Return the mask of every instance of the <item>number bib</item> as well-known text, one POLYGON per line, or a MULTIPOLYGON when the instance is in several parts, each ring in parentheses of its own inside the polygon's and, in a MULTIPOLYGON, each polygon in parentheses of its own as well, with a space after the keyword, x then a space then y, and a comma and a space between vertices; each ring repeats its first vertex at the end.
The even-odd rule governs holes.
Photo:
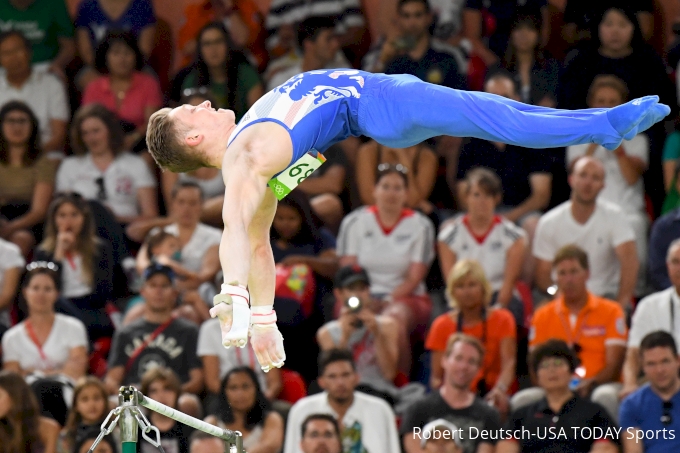
POLYGON ((301 157, 289 167, 276 177, 270 180, 268 184, 279 201, 286 197, 290 192, 309 176, 327 160, 322 154, 318 153, 314 156, 310 151, 301 157))

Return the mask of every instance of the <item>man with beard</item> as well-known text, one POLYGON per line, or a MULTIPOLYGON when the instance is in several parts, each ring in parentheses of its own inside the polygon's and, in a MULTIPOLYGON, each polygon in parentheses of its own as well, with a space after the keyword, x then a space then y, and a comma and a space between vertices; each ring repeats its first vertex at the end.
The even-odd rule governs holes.
POLYGON ((591 157, 583 157, 576 162, 568 181, 572 190, 571 199, 552 209, 542 216, 538 223, 533 246, 533 255, 537 258, 535 283, 541 290, 546 291, 553 285, 551 273, 553 260, 558 250, 565 245, 574 244, 587 251, 590 268, 590 277, 587 283, 588 290, 598 296, 618 301, 624 309, 630 307, 636 283, 639 264, 633 231, 621 209, 614 205, 598 199, 598 195, 604 186, 605 171, 601 161, 591 157))
POLYGON ((342 447, 340 440, 340 432, 336 421, 330 414, 312 414, 306 418, 302 425, 301 434, 302 432, 302 439, 300 446, 302 453, 341 453, 342 447))
POLYGON ((288 416, 284 449, 284 453, 297 453, 301 442, 302 422, 311 414, 322 413, 331 414, 340 424, 341 440, 344 453, 367 452, 398 452, 400 448, 394 413, 387 403, 379 398, 355 391, 359 381, 351 351, 335 349, 322 352, 319 362, 319 384, 324 392, 303 398, 292 407, 288 416))
POLYGON ((483 346, 476 338, 458 333, 450 337, 442 363, 444 371, 443 384, 439 390, 431 393, 407 409, 402 420, 400 432, 406 453, 422 453, 426 451, 422 443, 424 427, 430 422, 439 419, 444 419, 462 430, 460 440, 464 453, 493 453, 496 440, 484 440, 474 434, 483 432, 494 433, 500 428, 500 418, 498 412, 470 390, 471 384, 477 375, 483 362, 483 346))
POLYGON ((621 404, 619 415, 622 430, 623 453, 656 453, 680 450, 680 438, 677 434, 680 429, 680 360, 673 335, 664 331, 655 331, 645 336, 640 345, 640 361, 648 384, 628 396, 621 404), (636 430, 655 430, 656 436, 646 436, 641 440, 635 437, 636 430))

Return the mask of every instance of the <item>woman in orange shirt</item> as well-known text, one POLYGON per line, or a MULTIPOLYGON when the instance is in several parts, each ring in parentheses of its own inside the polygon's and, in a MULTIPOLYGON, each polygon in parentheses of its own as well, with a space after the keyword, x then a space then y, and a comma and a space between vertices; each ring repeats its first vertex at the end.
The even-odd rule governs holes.
POLYGON ((516 352, 516 324, 512 314, 507 309, 488 306, 491 299, 491 289, 482 267, 477 261, 464 259, 457 262, 448 275, 446 293, 448 297, 451 310, 435 319, 428 333, 425 346, 431 353, 431 374, 430 385, 433 389, 441 386, 443 374, 442 361, 448 338, 456 332, 461 332, 479 339, 485 347, 485 352, 482 369, 472 384, 473 389, 504 413, 508 411, 508 390, 515 380, 516 352))

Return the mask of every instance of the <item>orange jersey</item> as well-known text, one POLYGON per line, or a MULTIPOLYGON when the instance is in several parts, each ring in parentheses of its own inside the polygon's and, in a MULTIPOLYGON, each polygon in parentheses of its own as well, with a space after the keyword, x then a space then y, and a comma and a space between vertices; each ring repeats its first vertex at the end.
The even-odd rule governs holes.
MULTIPOLYGON (((488 309, 488 316, 486 320, 486 338, 484 342, 484 326, 481 322, 473 326, 466 326, 462 327, 462 333, 472 336, 482 341, 485 348, 484 365, 470 387, 476 389, 479 381, 484 377, 489 391, 497 382, 501 370, 500 349, 501 341, 507 338, 516 339, 516 324, 513 316, 506 308, 488 309)), ((445 351, 449 337, 458 331, 456 314, 446 313, 437 317, 433 322, 427 337, 425 346, 427 350, 436 351, 445 351)))
POLYGON ((534 314, 532 321, 529 339, 529 346, 533 347, 550 339, 558 339, 563 340, 570 346, 577 344, 581 347, 577 355, 586 371, 585 378, 590 378, 598 374, 605 367, 606 347, 612 345, 618 345, 625 346, 627 339, 627 329, 624 312, 617 302, 602 298, 588 292, 588 301, 578 314, 575 323, 571 323, 570 314, 561 297, 556 299, 537 310, 534 314))
MULTIPOLYGON (((267 61, 267 54, 264 45, 264 36, 263 17, 256 4, 253 0, 236 0, 235 2, 237 13, 247 27, 249 32, 249 37, 246 47, 257 61, 258 68, 263 68, 267 61)), ((188 5, 185 9, 183 19, 182 25, 178 32, 177 46, 182 52, 187 44, 196 39, 201 28, 209 23, 220 19, 216 18, 216 14, 209 0, 202 3, 188 5)), ((184 56, 180 66, 187 66, 191 61, 190 56, 184 56)))

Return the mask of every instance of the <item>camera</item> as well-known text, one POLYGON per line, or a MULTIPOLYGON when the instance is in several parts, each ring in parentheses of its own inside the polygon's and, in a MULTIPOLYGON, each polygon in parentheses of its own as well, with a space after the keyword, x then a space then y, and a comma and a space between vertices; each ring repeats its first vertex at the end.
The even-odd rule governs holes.
POLYGON ((352 296, 345 301, 345 304, 349 309, 351 313, 357 313, 362 310, 362 305, 361 301, 358 297, 354 296, 352 296))
POLYGON ((400 52, 407 52, 411 50, 415 47, 417 43, 417 39, 415 37, 408 35, 401 37, 397 38, 393 43, 394 47, 400 52))

